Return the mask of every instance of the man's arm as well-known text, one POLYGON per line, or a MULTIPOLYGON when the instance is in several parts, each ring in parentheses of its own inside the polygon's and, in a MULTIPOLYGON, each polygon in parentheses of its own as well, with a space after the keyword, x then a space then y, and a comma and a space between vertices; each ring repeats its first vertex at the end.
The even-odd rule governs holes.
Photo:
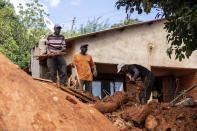
POLYGON ((60 47, 61 49, 60 48, 61 51, 61 52, 65 50, 66 50, 66 44, 65 37, 62 35, 61 35, 58 37, 62 39, 61 45, 60 47))
POLYGON ((97 72, 95 64, 93 61, 92 57, 90 56, 91 57, 90 60, 90 65, 92 73, 95 77, 97 76, 97 72))
POLYGON ((136 81, 136 79, 139 75, 139 71, 135 66, 133 69, 134 74, 133 79, 134 77, 134 81, 136 81))
POLYGON ((135 67, 137 66, 131 65, 130 64, 127 71, 128 73, 133 75, 132 80, 136 81, 136 80, 139 76, 139 70, 135 67))
POLYGON ((97 72, 96 65, 93 69, 92 67, 91 70, 92 74, 96 77, 97 76, 97 72))
POLYGON ((65 38, 63 38, 62 45, 62 51, 66 49, 66 43, 65 38))
POLYGON ((90 67, 93 68, 95 67, 95 63, 93 61, 92 57, 90 55, 90 67))

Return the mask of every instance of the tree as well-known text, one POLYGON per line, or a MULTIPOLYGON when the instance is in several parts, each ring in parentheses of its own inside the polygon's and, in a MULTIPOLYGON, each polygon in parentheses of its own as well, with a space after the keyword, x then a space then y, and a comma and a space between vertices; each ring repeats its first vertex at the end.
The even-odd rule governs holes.
POLYGON ((48 16, 42 4, 40 4, 38 0, 31 0, 30 2, 26 3, 26 7, 25 8, 21 5, 23 4, 19 4, 19 9, 20 9, 19 13, 20 22, 18 25, 17 32, 19 32, 17 38, 19 38, 17 41, 20 47, 20 55, 21 55, 25 57, 20 59, 21 61, 20 67, 24 68, 30 65, 31 50, 35 45, 35 44, 39 42, 40 39, 46 37, 47 31, 45 28, 44 19, 45 16, 48 16))
POLYGON ((72 31, 69 30, 65 31, 64 32, 62 29, 61 34, 65 36, 65 38, 73 37, 81 35, 81 33, 74 30, 72 31))
POLYGON ((96 18, 92 19, 94 20, 88 20, 88 22, 84 25, 85 24, 81 24, 80 28, 78 30, 81 34, 85 34, 93 32, 95 32, 109 28, 109 23, 108 25, 107 21, 103 22, 99 22, 99 20, 102 18, 100 17, 96 18))
POLYGON ((47 15, 43 8, 43 6, 39 4, 38 0, 32 0, 28 3, 26 4, 28 8, 24 9, 21 4, 20 7, 20 14, 16 15, 13 5, 9 3, 10 2, 4 0, 0 0, 0 51, 16 64, 23 68, 27 67, 31 64, 30 63, 31 50, 36 43, 43 37, 45 37, 46 32, 44 23, 43 18, 43 17, 47 15))
POLYGON ((1 52, 5 55, 11 60, 18 64, 17 62, 19 47, 16 42, 16 38, 14 37, 16 32, 15 31, 16 27, 17 29, 17 23, 19 23, 19 20, 15 13, 14 7, 8 2, 4 1, 5 0, 0 0, 0 37, 0 52, 1 52))
POLYGON ((133 24, 140 22, 142 22, 140 20, 136 19, 129 19, 127 20, 127 19, 123 21, 125 22, 121 22, 117 24, 114 24, 110 27, 113 28, 118 27, 126 25, 133 24))
POLYGON ((167 31, 167 39, 169 44, 170 42, 170 47, 168 48, 167 53, 171 59, 171 55, 175 53, 176 59, 178 58, 180 61, 186 57, 189 58, 191 55, 193 51, 197 49, 197 1, 193 0, 175 0, 177 1, 171 0, 117 0, 116 5, 117 9, 119 9, 124 6, 127 14, 134 13, 132 12, 137 11, 139 15, 140 14, 144 12, 148 14, 149 13, 150 13, 153 8, 157 10, 158 12, 156 18, 159 18, 164 17, 166 20, 164 29, 165 28, 167 31))

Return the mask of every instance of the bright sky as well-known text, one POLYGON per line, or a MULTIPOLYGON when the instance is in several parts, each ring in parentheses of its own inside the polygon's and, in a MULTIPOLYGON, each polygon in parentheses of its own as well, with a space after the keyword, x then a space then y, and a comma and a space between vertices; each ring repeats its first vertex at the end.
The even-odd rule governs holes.
MULTIPOLYGON (((101 22, 105 22, 107 19, 109 24, 118 23, 124 20, 126 16, 124 9, 118 10, 116 9, 115 4, 116 0, 38 0, 43 4, 44 4, 46 9, 50 15, 48 19, 51 19, 53 23, 63 24, 65 25, 64 30, 71 29, 72 21, 74 17, 76 17, 75 28, 81 26, 79 25, 84 24, 89 20, 91 20, 95 18, 101 17, 100 23, 101 22)), ((139 15, 135 13, 131 15, 131 18, 134 19, 138 18, 140 20, 145 21, 154 19, 156 15, 156 12, 152 12, 152 13, 148 15, 144 14, 139 15)), ((10 0, 15 6, 16 8, 19 3, 24 3, 30 0, 10 0)))

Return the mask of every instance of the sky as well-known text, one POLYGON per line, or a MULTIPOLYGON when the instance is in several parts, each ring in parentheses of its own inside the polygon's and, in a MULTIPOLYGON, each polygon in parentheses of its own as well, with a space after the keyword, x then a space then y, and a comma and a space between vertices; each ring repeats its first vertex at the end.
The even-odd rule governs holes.
MULTIPOLYGON (((115 6, 115 4, 116 0, 39 0, 39 2, 43 4, 45 8, 46 11, 50 14, 48 18, 55 24, 63 24, 64 26, 63 30, 70 30, 72 25, 73 19, 75 16, 76 18, 74 27, 75 29, 78 27, 82 24, 85 24, 88 20, 92 20, 95 18, 101 17, 99 22, 106 22, 110 24, 118 23, 125 20, 126 14, 124 9, 117 10, 115 6)), ((146 21, 150 20, 155 19, 156 13, 155 11, 151 11, 153 12, 147 15, 145 14, 138 15, 136 12, 131 15, 132 20, 137 18, 142 21, 146 21)), ((23 3, 27 2, 31 0, 10 0, 10 2, 14 4, 16 10, 17 12, 17 5, 20 3, 25 4, 23 3)))

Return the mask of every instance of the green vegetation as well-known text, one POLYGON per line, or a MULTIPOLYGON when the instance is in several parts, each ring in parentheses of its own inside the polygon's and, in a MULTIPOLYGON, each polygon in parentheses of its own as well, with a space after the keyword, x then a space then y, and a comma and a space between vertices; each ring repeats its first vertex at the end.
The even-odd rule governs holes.
POLYGON ((98 21, 102 18, 100 17, 96 18, 92 19, 94 20, 88 20, 86 24, 84 25, 85 24, 81 24, 80 28, 78 30, 81 34, 85 34, 93 32, 96 32, 101 30, 108 29, 110 27, 108 23, 108 21, 102 22, 98 21))
POLYGON ((92 20, 88 20, 86 24, 84 25, 83 23, 78 30, 80 33, 81 34, 85 34, 93 32, 95 32, 107 29, 112 28, 118 27, 126 25, 133 24, 140 22, 141 22, 140 20, 136 19, 128 19, 127 21, 127 19, 122 22, 121 22, 114 24, 111 25, 107 22, 109 21, 100 22, 101 17, 97 17, 99 18, 95 18, 92 20))
POLYGON ((33 0, 29 3, 27 4, 27 8, 23 9, 22 5, 20 5, 20 10, 19 15, 16 15, 13 5, 6 1, 2 0, 0 0, 0 47, 0 51, 16 64, 18 65, 22 68, 24 68, 30 65, 30 54, 32 47, 47 33, 44 29, 45 25, 44 27, 43 16, 47 15, 42 6, 38 2, 38 0, 33 0))
POLYGON ((129 19, 127 20, 127 19, 123 21, 125 22, 121 22, 117 24, 114 24, 110 27, 115 28, 113 27, 118 27, 131 24, 135 24, 142 21, 138 20, 139 19, 129 19))

